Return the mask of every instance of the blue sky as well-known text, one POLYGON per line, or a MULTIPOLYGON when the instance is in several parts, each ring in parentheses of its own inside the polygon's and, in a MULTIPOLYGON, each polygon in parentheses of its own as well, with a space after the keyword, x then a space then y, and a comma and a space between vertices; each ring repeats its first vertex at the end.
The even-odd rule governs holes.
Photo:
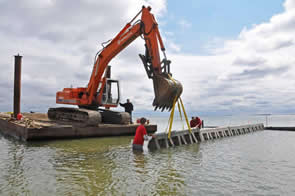
POLYGON ((206 53, 206 45, 213 40, 220 39, 220 40, 236 38, 244 27, 251 28, 253 24, 259 24, 263 22, 267 22, 272 16, 283 11, 283 4, 284 0, 259 0, 255 1, 243 0, 228 0, 224 1, 218 0, 184 0, 186 1, 169 0, 167 3, 167 17, 164 17, 165 25, 160 27, 162 31, 173 32, 175 36, 174 39, 176 44, 180 45, 182 52, 197 54, 202 54, 206 53), (179 23, 181 20, 187 22, 187 27, 180 28, 179 23))

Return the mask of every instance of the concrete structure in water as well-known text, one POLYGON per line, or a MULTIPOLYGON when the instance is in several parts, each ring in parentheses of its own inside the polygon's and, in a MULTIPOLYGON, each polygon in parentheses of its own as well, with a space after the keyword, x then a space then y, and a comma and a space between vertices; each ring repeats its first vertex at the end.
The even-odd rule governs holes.
MULTIPOLYGON (((46 114, 36 113, 23 113, 24 119, 19 121, 14 119, 8 114, 4 113, 0 113, 0 133, 6 135, 11 136, 17 139, 25 141, 39 140, 62 139, 76 138, 95 137, 117 136, 130 135, 135 135, 136 128, 138 127, 138 124, 130 124, 126 125, 116 124, 97 124, 97 126, 86 126, 85 124, 69 122, 65 122, 53 121, 48 119, 46 114)), ((154 133, 157 129, 157 125, 145 125, 148 133, 154 133)))
POLYGON ((161 133, 155 134, 155 138, 149 141, 149 142, 148 146, 149 150, 155 150, 163 148, 167 148, 171 147, 184 145, 196 143, 204 141, 218 139, 220 138, 234 136, 243 134, 250 133, 261 130, 264 130, 264 126, 261 122, 261 124, 254 124, 238 126, 225 127, 209 128, 201 129, 197 128, 193 128, 191 134, 188 130, 176 131, 172 131, 170 139, 169 140, 166 133, 161 133))

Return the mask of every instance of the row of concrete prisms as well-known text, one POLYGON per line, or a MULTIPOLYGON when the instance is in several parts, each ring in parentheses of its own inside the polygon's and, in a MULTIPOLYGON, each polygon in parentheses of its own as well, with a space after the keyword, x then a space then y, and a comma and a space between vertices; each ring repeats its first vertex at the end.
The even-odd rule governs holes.
POLYGON ((227 127, 208 129, 202 129, 200 132, 200 140, 202 141, 216 139, 224 137, 228 137, 238 135, 249 133, 261 130, 264 130, 264 126, 261 122, 261 124, 256 124, 237 126, 227 127))
POLYGON ((261 130, 264 130, 264 126, 261 122, 261 124, 254 124, 238 126, 224 127, 213 128, 207 129, 203 129, 193 128, 191 134, 188 130, 176 131, 172 131, 170 139, 167 138, 167 134, 166 133, 162 133, 154 134, 157 136, 149 142, 148 147, 151 150, 155 150, 163 148, 167 148, 171 147, 184 145, 201 142, 203 141, 216 139, 220 138, 227 137, 244 134, 253 132, 261 130))

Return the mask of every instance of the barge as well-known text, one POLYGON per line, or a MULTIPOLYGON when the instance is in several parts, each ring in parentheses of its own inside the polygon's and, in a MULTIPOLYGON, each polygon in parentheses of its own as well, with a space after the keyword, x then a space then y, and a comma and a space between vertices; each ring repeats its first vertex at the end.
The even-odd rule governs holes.
MULTIPOLYGON (((82 123, 55 121, 48 119, 47 114, 41 113, 23 113, 23 117, 22 120, 17 120, 7 113, 0 113, 0 132, 4 135, 10 136, 23 141, 41 140, 64 139, 77 138, 96 137, 119 136, 126 136, 135 135, 136 128, 138 127, 138 124, 129 124, 125 125, 121 124, 99 124, 90 126, 82 123)), ((145 125, 145 126, 149 134, 155 133, 157 130, 157 125, 151 124, 145 125)))

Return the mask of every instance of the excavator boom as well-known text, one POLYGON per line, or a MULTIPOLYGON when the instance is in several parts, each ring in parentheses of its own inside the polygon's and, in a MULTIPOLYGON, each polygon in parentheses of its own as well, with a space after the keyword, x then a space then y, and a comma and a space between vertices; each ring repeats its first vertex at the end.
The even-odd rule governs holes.
POLYGON ((148 8, 142 7, 142 14, 141 25, 142 27, 141 32, 144 38, 145 42, 146 50, 145 55, 139 55, 142 61, 147 72, 148 77, 153 80, 154 91, 155 97, 153 103, 155 110, 158 108, 163 110, 167 109, 169 110, 172 108, 173 104, 180 96, 182 92, 182 86, 180 82, 176 80, 171 80, 170 65, 171 61, 167 60, 165 52, 165 48, 159 31, 158 26, 154 17, 150 12, 151 8, 149 6, 148 8), (158 44, 159 43, 164 56, 164 58, 161 62, 160 58, 160 54, 158 44))
POLYGON ((151 13, 151 8, 143 6, 141 10, 110 42, 101 51, 97 53, 91 76, 87 87, 73 88, 65 88, 62 92, 57 92, 56 101, 57 103, 62 104, 79 105, 77 106, 88 109, 103 106, 107 108, 117 106, 117 104, 111 105, 105 105, 102 100, 103 96, 106 90, 107 82, 106 72, 109 62, 119 53, 137 38, 140 36, 145 40, 145 55, 140 54, 140 57, 144 65, 146 71, 149 78, 153 80, 154 91, 155 97, 152 105, 157 109, 158 108, 163 110, 172 108, 174 101, 178 99, 182 92, 182 87, 181 83, 171 78, 172 74, 170 72, 170 65, 171 61, 167 60, 165 52, 165 48, 159 32, 158 25, 154 17, 151 13), (165 58, 161 61, 160 59, 159 44, 165 58), (133 24, 132 23, 141 12, 141 19, 133 24))

